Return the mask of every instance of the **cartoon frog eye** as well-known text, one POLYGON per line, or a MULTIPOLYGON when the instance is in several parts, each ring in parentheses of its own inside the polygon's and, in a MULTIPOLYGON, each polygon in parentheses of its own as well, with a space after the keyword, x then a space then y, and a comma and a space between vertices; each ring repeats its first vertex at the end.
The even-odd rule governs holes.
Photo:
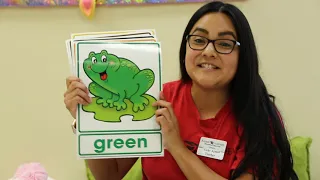
POLYGON ((97 63, 97 61, 96 57, 92 57, 92 63, 97 63))
POLYGON ((107 58, 104 54, 101 58, 102 60, 102 62, 107 62, 107 58))

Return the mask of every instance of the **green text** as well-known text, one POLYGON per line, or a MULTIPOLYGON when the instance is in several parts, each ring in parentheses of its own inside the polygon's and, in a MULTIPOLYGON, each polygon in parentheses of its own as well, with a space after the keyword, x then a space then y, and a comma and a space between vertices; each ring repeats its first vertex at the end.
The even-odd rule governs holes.
POLYGON ((95 140, 94 145, 96 154, 97 153, 101 153, 105 151, 106 149, 110 149, 114 148, 119 149, 126 147, 127 148, 147 148, 147 142, 146 138, 136 138, 138 139, 129 138, 125 140, 120 138, 115 138, 117 139, 99 139, 95 140))

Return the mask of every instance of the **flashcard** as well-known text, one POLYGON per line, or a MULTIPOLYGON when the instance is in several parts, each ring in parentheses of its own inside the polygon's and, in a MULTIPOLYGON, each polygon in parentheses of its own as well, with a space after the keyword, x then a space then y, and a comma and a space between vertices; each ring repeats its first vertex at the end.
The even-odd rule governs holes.
MULTIPOLYGON (((73 34, 71 35, 72 39, 67 40, 66 44, 67 43, 69 43, 71 48, 70 49, 71 52, 69 56, 70 56, 69 62, 72 62, 73 65, 71 66, 72 70, 71 70, 74 75, 75 71, 75 67, 76 61, 74 57, 75 51, 75 43, 77 42, 91 40, 91 41, 95 40, 99 41, 126 42, 132 42, 136 41, 145 42, 156 42, 157 40, 155 36, 155 31, 153 30, 128 30, 124 31, 120 31, 100 32, 95 32, 79 33, 73 34)), ((68 47, 67 50, 68 52, 68 47)))
POLYGON ((105 38, 98 39, 89 33, 89 37, 82 37, 80 41, 71 39, 66 41, 69 63, 72 63, 72 72, 83 81, 88 88, 92 101, 88 106, 79 105, 77 112, 77 131, 78 157, 82 159, 103 158, 158 156, 163 156, 163 149, 161 129, 155 120, 155 112, 157 108, 151 105, 158 100, 162 86, 161 70, 162 66, 161 51, 161 44, 151 37, 146 41, 141 40, 145 35, 141 38, 133 37, 132 34, 115 34, 109 33, 101 34, 105 38), (123 39, 129 36, 134 38, 123 39))
POLYGON ((115 36, 120 37, 131 36, 131 38, 134 38, 134 36, 151 36, 155 37, 156 35, 155 30, 149 29, 145 30, 135 30, 117 31, 99 32, 95 32, 79 33, 75 33, 71 35, 71 39, 77 40, 81 40, 85 39, 86 40, 90 40, 98 38, 117 37, 115 36))
POLYGON ((72 51, 71 48, 71 40, 69 39, 65 41, 66 48, 68 61, 69 62, 70 70, 72 74, 75 74, 74 68, 75 70, 75 64, 74 64, 71 51, 72 51))

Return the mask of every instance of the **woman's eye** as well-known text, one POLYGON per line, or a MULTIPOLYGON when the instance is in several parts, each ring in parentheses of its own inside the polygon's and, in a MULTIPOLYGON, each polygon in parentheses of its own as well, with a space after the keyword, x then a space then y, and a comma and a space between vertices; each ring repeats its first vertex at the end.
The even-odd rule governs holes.
POLYGON ((220 42, 218 45, 225 48, 231 48, 232 46, 232 44, 227 42, 220 42))
POLYGON ((206 42, 202 39, 195 39, 194 42, 199 44, 200 43, 204 43, 206 42))

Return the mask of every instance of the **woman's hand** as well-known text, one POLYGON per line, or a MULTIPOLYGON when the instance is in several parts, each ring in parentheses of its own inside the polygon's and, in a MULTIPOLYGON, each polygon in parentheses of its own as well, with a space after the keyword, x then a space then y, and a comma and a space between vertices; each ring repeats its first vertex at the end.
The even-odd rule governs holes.
POLYGON ((71 114, 73 118, 76 118, 76 113, 78 103, 79 104, 86 105, 90 103, 91 103, 91 99, 89 96, 89 92, 87 88, 82 81, 78 78, 74 76, 71 76, 66 79, 66 85, 67 89, 65 93, 64 94, 64 102, 67 108, 71 114))
POLYGON ((171 154, 172 152, 173 151, 177 151, 182 148, 185 148, 183 141, 181 139, 179 129, 179 125, 176 117, 173 110, 171 103, 166 101, 164 97, 162 91, 160 94, 160 100, 159 100, 152 105, 160 107, 160 108, 156 110, 156 119, 157 123, 161 126, 163 135, 164 142, 164 146, 171 154))

